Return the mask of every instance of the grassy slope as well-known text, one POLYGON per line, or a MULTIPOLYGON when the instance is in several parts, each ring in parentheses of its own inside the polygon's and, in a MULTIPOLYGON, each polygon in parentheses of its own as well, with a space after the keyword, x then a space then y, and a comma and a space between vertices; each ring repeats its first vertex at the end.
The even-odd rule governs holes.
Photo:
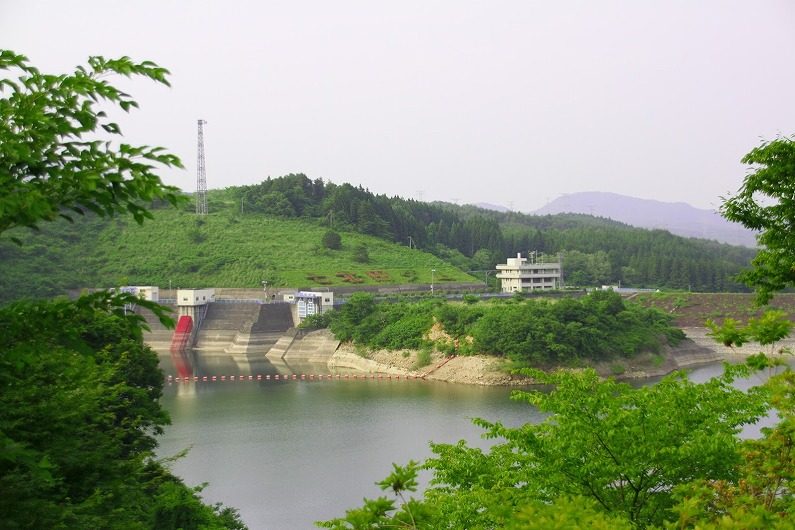
POLYGON ((140 226, 129 218, 106 221, 86 219, 72 225, 62 222, 47 225, 40 234, 28 235, 22 231, 15 234, 26 242, 20 249, 5 237, 0 240, 0 260, 4 273, 0 277, 0 301, 23 295, 42 296, 57 294, 69 288, 126 284, 172 286, 259 287, 263 279, 276 286, 306 287, 320 285, 361 285, 415 283, 431 283, 431 269, 436 269, 434 280, 438 283, 477 280, 432 255, 361 234, 341 232, 343 249, 334 251, 321 248, 320 241, 327 228, 311 221, 274 219, 251 215, 242 216, 230 210, 212 213, 198 226, 192 213, 167 209, 153 211, 155 219, 140 226), (367 246, 370 262, 365 264, 352 261, 353 249, 360 244, 367 246))

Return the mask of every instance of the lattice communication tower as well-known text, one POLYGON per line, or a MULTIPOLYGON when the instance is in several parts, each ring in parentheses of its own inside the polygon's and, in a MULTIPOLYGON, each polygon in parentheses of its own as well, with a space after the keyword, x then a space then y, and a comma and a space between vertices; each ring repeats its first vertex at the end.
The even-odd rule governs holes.
POLYGON ((208 214, 207 199, 207 189, 205 159, 203 135, 203 125, 207 123, 204 119, 198 119, 198 137, 197 160, 197 179, 196 202, 196 214, 201 216, 208 214))

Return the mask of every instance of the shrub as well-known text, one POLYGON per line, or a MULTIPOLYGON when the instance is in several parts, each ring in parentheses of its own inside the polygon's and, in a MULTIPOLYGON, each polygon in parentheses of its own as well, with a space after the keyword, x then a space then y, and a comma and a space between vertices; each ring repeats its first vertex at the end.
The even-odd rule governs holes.
POLYGON ((453 355, 457 353, 456 346, 454 341, 444 340, 440 340, 435 342, 435 346, 438 351, 445 354, 449 355, 453 355))
POLYGON ((196 244, 203 243, 206 239, 206 234, 203 233, 200 228, 200 226, 197 222, 197 225, 188 231, 188 236, 191 242, 196 244))
POLYGON ((361 263, 368 263, 370 260, 367 248, 364 244, 360 244, 355 247, 353 253, 352 258, 354 262, 361 263))
POLYGON ((416 271, 412 269, 408 270, 404 270, 401 274, 409 283, 414 282, 417 280, 418 276, 416 271))
POLYGON ((375 301, 372 295, 368 293, 354 293, 338 311, 332 313, 330 327, 335 336, 341 341, 356 340, 364 343, 368 342, 361 339, 375 335, 380 328, 377 321, 371 319, 376 309, 375 301))
POLYGON ((329 249, 333 250, 337 250, 341 249, 342 245, 341 240, 341 236, 336 232, 332 230, 328 230, 324 235, 322 239, 322 246, 329 249))
POLYGON ((327 312, 323 313, 319 313, 307 316, 299 325, 298 327, 302 329, 323 329, 329 327, 331 320, 331 312, 327 312))
POLYGON ((413 314, 399 319, 385 326, 372 340, 370 344, 375 347, 386 348, 392 350, 403 348, 417 348, 421 346, 423 342, 423 335, 427 332, 431 325, 432 321, 429 314, 413 314))
POLYGON ((413 368, 416 370, 417 369, 427 366, 431 363, 431 350, 430 346, 425 346, 418 351, 417 355, 417 359, 413 368))
POLYGON ((479 297, 473 294, 466 294, 464 295, 463 296, 463 302, 469 305, 476 304, 480 299, 479 297))

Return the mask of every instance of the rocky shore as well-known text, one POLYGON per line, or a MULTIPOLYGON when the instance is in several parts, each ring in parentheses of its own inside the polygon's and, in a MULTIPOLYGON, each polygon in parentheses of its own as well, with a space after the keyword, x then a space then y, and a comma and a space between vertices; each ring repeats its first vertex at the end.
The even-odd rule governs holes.
MULTIPOLYGON (((418 367, 418 352, 412 350, 360 352, 350 344, 342 344, 329 359, 328 366, 333 370, 344 369, 367 373, 374 373, 420 377, 427 379, 456 383, 486 385, 522 385, 532 383, 529 379, 508 373, 508 367, 504 360, 492 356, 478 355, 446 357, 438 353, 431 354, 431 363, 418 367)), ((620 379, 638 379, 663 376, 675 370, 723 361, 739 361, 746 356, 763 351, 768 354, 781 355, 781 348, 792 348, 795 352, 795 340, 788 340, 778 344, 776 350, 753 343, 746 344, 741 348, 729 348, 715 342, 707 334, 707 328, 683 328, 687 338, 675 347, 666 346, 659 354, 643 354, 630 359, 620 358, 608 362, 588 364, 605 377, 611 376, 620 379)))

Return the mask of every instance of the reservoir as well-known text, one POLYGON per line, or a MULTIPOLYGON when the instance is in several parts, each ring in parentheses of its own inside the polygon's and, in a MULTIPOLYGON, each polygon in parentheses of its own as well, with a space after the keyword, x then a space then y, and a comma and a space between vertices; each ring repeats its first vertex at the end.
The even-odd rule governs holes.
MULTIPOLYGON (((415 380, 298 380, 287 381, 226 381, 166 384, 162 401, 173 421, 160 439, 159 456, 166 457, 188 448, 188 454, 171 465, 173 470, 190 486, 209 483, 203 493, 204 501, 236 507, 251 529, 314 529, 313 522, 343 516, 346 509, 361 507, 364 497, 391 496, 374 485, 391 473, 393 462, 402 465, 413 459, 420 462, 431 455, 429 441, 452 443, 464 439, 471 445, 486 448, 492 442, 481 439, 482 429, 473 425, 470 419, 478 417, 512 426, 543 419, 530 405, 510 400, 511 389, 503 387, 484 387, 415 380)), ((700 381, 722 372, 719 364, 695 369, 691 377, 700 381)), ((160 358, 164 372, 177 375, 170 358, 160 358)))
MULTIPOLYGON (((172 469, 191 486, 208 482, 202 496, 209 503, 219 502, 238 508, 244 521, 253 529, 294 529, 315 528, 312 522, 344 515, 345 510, 361 506, 364 497, 373 498, 384 493, 375 485, 392 471, 392 463, 404 464, 412 459, 420 461, 430 456, 429 441, 454 442, 464 439, 476 446, 487 447, 488 441, 481 439, 482 429, 471 424, 471 418, 479 417, 515 426, 542 418, 530 405, 511 401, 509 388, 469 386, 417 380, 300 380, 292 381, 226 381, 166 384, 162 401, 173 421, 160 439, 159 456, 166 457, 189 448, 188 455, 172 464, 172 469)), ((160 358, 165 372, 175 374, 168 358, 160 358)))

